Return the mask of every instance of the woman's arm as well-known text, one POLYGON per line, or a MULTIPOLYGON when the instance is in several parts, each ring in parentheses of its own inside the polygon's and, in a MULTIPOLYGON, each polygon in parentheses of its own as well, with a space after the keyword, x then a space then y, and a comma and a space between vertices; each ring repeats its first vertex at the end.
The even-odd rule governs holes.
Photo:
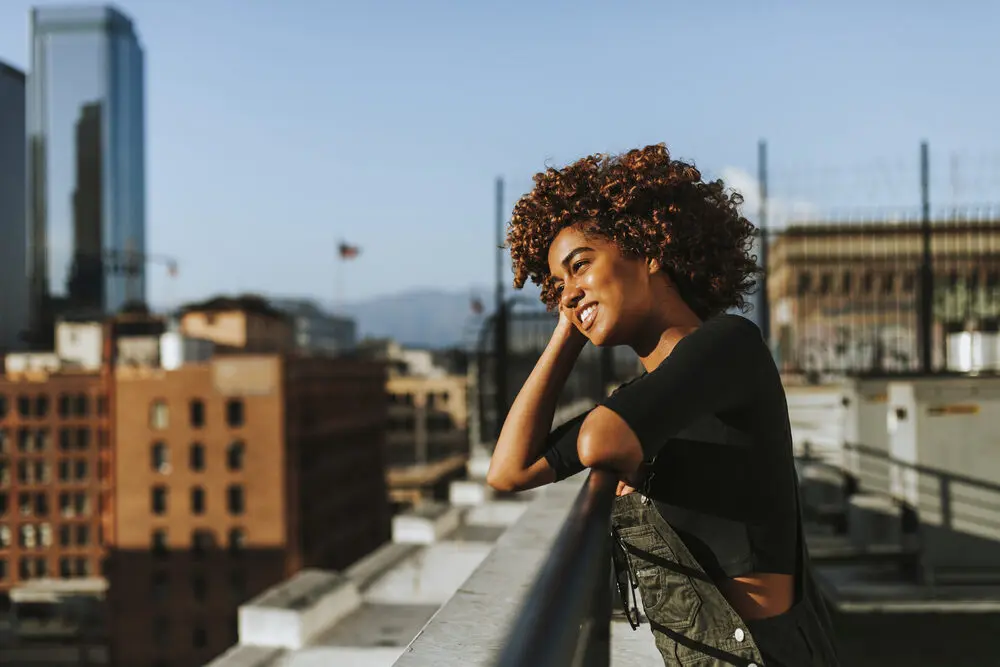
POLYGON ((765 362, 771 363, 770 353, 754 324, 736 316, 721 316, 706 323, 679 342, 673 352, 654 370, 609 398, 591 412, 580 427, 578 443, 579 459, 583 466, 609 469, 631 480, 643 462, 650 462, 671 437, 700 416, 734 410, 753 402, 758 394, 765 362))
POLYGON ((486 483, 499 490, 506 491, 524 490, 554 482, 557 475, 546 459, 541 457, 553 420, 557 399, 581 351, 586 343, 586 339, 562 312, 556 327, 550 340, 531 373, 516 396, 505 420, 492 457, 486 483))

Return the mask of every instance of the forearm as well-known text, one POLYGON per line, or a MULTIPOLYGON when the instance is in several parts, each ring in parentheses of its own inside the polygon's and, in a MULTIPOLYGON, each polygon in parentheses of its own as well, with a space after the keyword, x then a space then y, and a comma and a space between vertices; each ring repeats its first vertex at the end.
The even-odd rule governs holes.
POLYGON ((585 341, 577 332, 560 327, 556 330, 532 371, 515 398, 506 417, 491 460, 488 482, 493 486, 505 490, 518 490, 553 481, 555 476, 544 460, 538 460, 551 428, 557 401, 585 341))

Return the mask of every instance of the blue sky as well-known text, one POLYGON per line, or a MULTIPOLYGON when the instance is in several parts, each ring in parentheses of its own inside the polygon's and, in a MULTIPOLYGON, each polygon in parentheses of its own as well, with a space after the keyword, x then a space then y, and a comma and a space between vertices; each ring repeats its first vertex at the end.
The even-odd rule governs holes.
MULTIPOLYGON (((500 174, 508 180, 508 210, 538 169, 589 154, 666 141, 674 153, 741 188, 753 190, 757 139, 767 138, 771 157, 771 191, 783 201, 826 209, 872 205, 905 206, 918 203, 917 145, 923 137, 931 141, 935 203, 1000 201, 1000 141, 995 137, 1000 94, 991 72, 1000 61, 1000 6, 993 2, 963 3, 961 13, 927 0, 815 2, 545 2, 541 0, 346 2, 300 0, 125 0, 117 5, 135 20, 147 55, 149 251, 176 257, 181 273, 171 281, 161 266, 150 267, 152 302, 175 302, 220 292, 255 291, 334 298, 336 279, 335 243, 340 237, 363 247, 363 254, 345 267, 343 295, 352 300, 419 287, 464 288, 493 279, 493 179, 500 174)), ((27 69, 29 2, 0 2, 0 59, 27 69)))

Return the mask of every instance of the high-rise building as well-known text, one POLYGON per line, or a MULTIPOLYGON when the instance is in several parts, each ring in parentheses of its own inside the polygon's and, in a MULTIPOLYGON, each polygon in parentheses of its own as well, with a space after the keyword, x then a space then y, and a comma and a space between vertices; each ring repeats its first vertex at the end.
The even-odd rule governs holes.
POLYGON ((114 8, 113 7, 44 7, 32 9, 32 65, 27 87, 28 225, 28 263, 32 331, 48 344, 56 317, 68 313, 101 315, 121 309, 126 303, 145 300, 145 161, 144 56, 131 20, 114 8))
POLYGON ((27 328, 28 312, 28 293, 27 270, 25 258, 26 182, 27 177, 25 131, 25 74, 0 61, 0 284, 3 288, 0 292, 0 352, 18 348, 20 333, 27 328))

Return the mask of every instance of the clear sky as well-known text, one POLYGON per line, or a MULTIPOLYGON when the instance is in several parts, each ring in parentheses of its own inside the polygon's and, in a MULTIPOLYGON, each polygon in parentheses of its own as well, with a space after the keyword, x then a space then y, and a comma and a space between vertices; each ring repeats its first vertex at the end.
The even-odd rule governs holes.
MULTIPOLYGON (((919 203, 918 144, 925 137, 931 144, 935 203, 1000 201, 1000 140, 996 136, 1000 92, 993 73, 1000 61, 1000 3, 899 0, 805 3, 794 0, 690 2, 485 0, 358 1, 306 0, 125 0, 117 5, 134 19, 147 55, 149 251, 176 257, 180 276, 170 281, 162 267, 150 267, 152 302, 173 302, 221 292, 256 291, 334 298, 336 275, 335 244, 340 237, 363 248, 362 256, 344 268, 344 295, 351 300, 418 287, 465 287, 493 280, 494 177, 508 179, 507 210, 538 169, 594 152, 614 152, 661 141, 711 174, 725 176, 737 187, 753 190, 757 140, 768 139, 772 193, 786 201, 828 208, 919 203)), ((0 59, 27 69, 29 1, 0 1, 0 59)))

